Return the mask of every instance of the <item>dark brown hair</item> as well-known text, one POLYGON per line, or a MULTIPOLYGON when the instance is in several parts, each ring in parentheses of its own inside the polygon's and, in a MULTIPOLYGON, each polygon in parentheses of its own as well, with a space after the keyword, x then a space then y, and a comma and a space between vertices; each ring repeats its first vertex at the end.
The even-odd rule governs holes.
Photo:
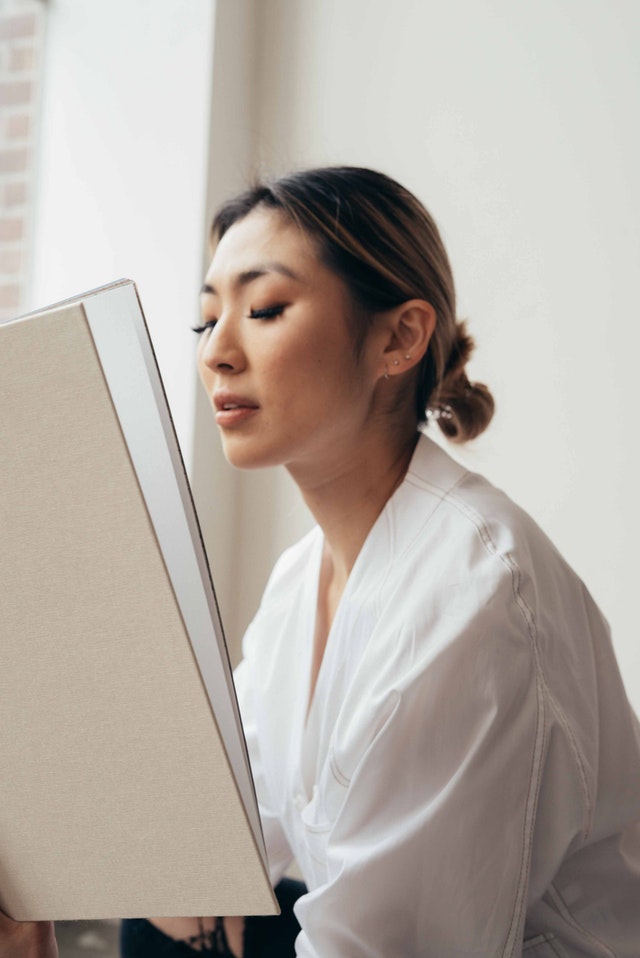
POLYGON ((366 337, 369 317, 415 298, 427 300, 436 311, 436 326, 427 351, 419 367, 415 389, 415 409, 419 422, 434 417, 445 435, 459 443, 475 437, 485 429, 493 416, 494 401, 486 385, 470 382, 464 369, 474 347, 464 321, 456 321, 454 281, 446 252, 434 220, 415 196, 390 177, 370 169, 351 167, 327 167, 292 173, 257 185, 226 202, 215 215, 210 236, 214 245, 234 223, 259 206, 279 211, 313 238, 322 262, 345 282, 355 306, 354 344, 358 354, 366 337))

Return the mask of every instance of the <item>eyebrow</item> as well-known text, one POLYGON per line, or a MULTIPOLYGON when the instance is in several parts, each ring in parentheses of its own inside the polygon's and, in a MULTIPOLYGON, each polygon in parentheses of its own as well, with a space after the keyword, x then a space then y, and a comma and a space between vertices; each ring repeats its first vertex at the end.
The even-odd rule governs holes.
MULTIPOLYGON (((243 287, 251 283, 257 279, 270 273, 275 272, 297 281, 301 282, 301 277, 288 267, 283 264, 276 262, 266 262, 255 266, 251 269, 240 272, 234 279, 232 285, 238 288, 243 287)), ((207 294, 218 295, 216 289, 209 284, 205 283, 200 290, 200 294, 207 294)))

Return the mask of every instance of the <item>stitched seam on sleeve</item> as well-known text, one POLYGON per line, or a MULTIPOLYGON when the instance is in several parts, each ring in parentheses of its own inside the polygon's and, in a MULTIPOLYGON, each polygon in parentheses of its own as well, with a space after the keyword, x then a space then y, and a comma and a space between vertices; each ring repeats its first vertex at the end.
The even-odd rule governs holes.
POLYGON ((573 753, 585 802, 585 810, 582 837, 586 841, 590 833, 594 811, 582 757, 566 714, 547 687, 547 696, 554 712, 565 732, 571 749, 573 753))
POLYGON ((509 929, 502 952, 503 958, 513 956, 522 943, 518 940, 525 906, 525 898, 531 859, 535 812, 542 774, 542 759, 546 734, 545 694, 547 690, 541 667, 534 617, 532 612, 520 591, 521 570, 509 555, 503 557, 499 554, 487 527, 478 514, 456 495, 451 495, 448 500, 473 523, 487 552, 501 561, 509 572, 514 600, 522 615, 530 640, 536 673, 536 694, 537 698, 536 725, 523 830, 521 864, 509 929))
POLYGON ((552 900, 565 920, 588 941, 599 946, 602 950, 602 955, 606 958, 619 958, 618 952, 614 951, 601 939, 591 932, 577 920, 567 905, 563 897, 553 882, 549 887, 548 892, 552 900))
MULTIPOLYGON (((456 495, 451 495, 448 501, 473 523, 483 544, 489 553, 499 559, 510 570, 514 598, 524 618, 531 641, 539 684, 539 708, 540 706, 540 694, 543 693, 564 729, 573 752, 577 770, 582 788, 585 806, 584 835, 588 835, 592 814, 592 803, 584 766, 584 762, 566 715, 552 696, 544 675, 533 613, 520 591, 520 568, 510 555, 499 555, 488 528, 480 516, 456 495)), ((522 907, 522 889, 519 885, 511 928, 504 951, 505 956, 513 953, 507 950, 510 937, 517 927, 516 917, 518 909, 522 907)), ((539 766, 536 771, 537 781, 535 793, 536 798, 542 772, 541 749, 538 758, 539 766)), ((534 754, 538 749, 538 742, 544 742, 544 737, 539 741, 537 730, 534 754)), ((532 839, 532 819, 529 823, 531 833, 528 838, 529 847, 532 839)), ((530 856, 530 847, 527 850, 527 869, 530 856)), ((609 952, 611 958, 616 958, 615 953, 609 952)))
MULTIPOLYGON (((514 956, 521 947, 521 927, 525 905, 525 898, 531 859, 535 811, 542 775, 542 759, 547 731, 546 722, 545 694, 548 690, 542 671, 534 617, 532 612, 520 591, 521 571, 511 556, 500 556, 487 527, 481 516, 456 494, 457 488, 469 475, 465 472, 454 485, 443 494, 439 489, 440 500, 430 519, 446 500, 473 524, 487 552, 502 562, 509 572, 513 598, 523 618, 530 641, 536 674, 536 726, 531 761, 531 766, 523 827, 521 863, 510 924, 501 954, 503 958, 514 956)), ((432 491, 438 487, 431 487, 432 491)))
POLYGON ((512 913, 511 921, 502 953, 503 958, 516 955, 521 946, 522 924, 525 906, 525 895, 528 883, 533 841, 533 825, 542 772, 542 757, 546 735, 546 714, 542 683, 537 675, 536 682, 537 708, 536 713, 536 726, 525 814, 523 825, 521 866, 512 913))
POLYGON ((566 734, 573 754, 583 796, 584 805, 583 826, 582 834, 584 840, 589 836, 593 813, 593 802, 587 779, 584 760, 567 716, 551 692, 545 676, 537 640, 537 633, 533 614, 519 589, 520 569, 510 554, 503 556, 499 555, 490 533, 480 515, 457 496, 451 496, 451 503, 472 522, 488 552, 500 560, 511 572, 515 600, 525 619, 532 643, 537 669, 544 687, 545 694, 566 734))
MULTIPOLYGON (((445 491, 423 481, 419 485, 429 488, 433 494, 439 493, 440 502, 430 515, 430 520, 446 500, 473 524, 487 552, 501 561, 509 572, 514 600, 523 618, 530 640, 536 674, 536 724, 522 838, 522 858, 510 924, 501 957, 508 958, 515 955, 522 944, 520 937, 525 905, 525 897, 531 860, 535 812, 542 775, 542 760, 547 731, 545 699, 550 694, 542 672, 541 658, 537 642, 537 633, 533 613, 520 591, 521 570, 510 555, 500 556, 486 524, 481 516, 459 497, 457 490, 470 473, 462 474, 453 486, 445 491)), ((583 769, 580 761, 581 782, 586 785, 583 769)))

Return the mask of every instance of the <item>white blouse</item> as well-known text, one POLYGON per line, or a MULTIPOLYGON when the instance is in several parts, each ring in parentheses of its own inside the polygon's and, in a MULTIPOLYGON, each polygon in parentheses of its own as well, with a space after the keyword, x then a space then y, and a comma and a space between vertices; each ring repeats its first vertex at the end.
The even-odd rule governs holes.
POLYGON ((323 538, 318 527, 283 555, 275 567, 260 608, 244 639, 244 659, 235 674, 274 884, 295 856, 309 890, 295 907, 302 928, 296 954, 310 958, 488 958, 562 956, 636 958, 640 955, 640 728, 625 696, 604 620, 584 586, 533 521, 490 483, 460 466, 426 436, 421 436, 405 479, 384 508, 360 551, 334 618, 306 725, 317 594, 323 538))

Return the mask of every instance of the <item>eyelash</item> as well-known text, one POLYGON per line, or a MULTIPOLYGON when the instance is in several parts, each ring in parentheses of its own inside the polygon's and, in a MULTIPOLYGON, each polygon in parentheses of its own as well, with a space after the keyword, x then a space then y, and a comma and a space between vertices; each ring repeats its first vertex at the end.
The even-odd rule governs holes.
POLYGON ((200 334, 213 327, 216 321, 214 320, 200 326, 195 326, 190 328, 197 334, 200 334))
MULTIPOLYGON (((255 319, 262 319, 266 320, 273 319, 282 314, 287 304, 276 304, 276 305, 260 309, 254 309, 250 310, 248 318, 255 319)), ((218 320, 212 320, 200 326, 191 327, 195 333, 200 334, 204 332, 208 329, 212 329, 218 320)))
POLYGON ((249 318, 256 319, 271 319, 281 315, 285 308, 286 304, 278 304, 268 307, 262 309, 250 310, 249 318))

